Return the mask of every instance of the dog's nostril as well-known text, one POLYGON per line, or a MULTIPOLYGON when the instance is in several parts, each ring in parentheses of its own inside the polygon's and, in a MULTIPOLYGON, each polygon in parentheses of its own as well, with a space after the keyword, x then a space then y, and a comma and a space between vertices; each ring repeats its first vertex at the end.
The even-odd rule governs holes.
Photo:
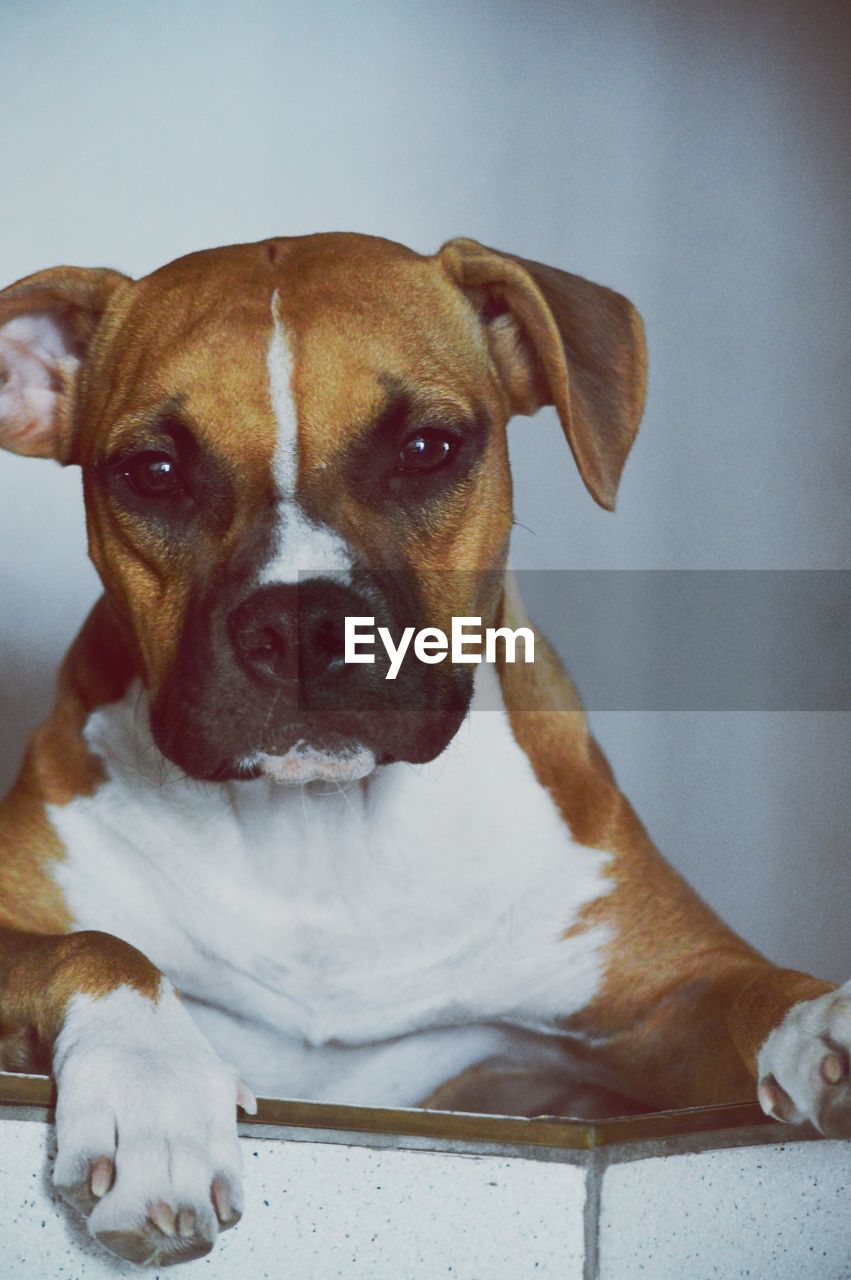
POLYGON ((312 632, 309 641, 317 666, 322 666, 327 669, 332 669, 342 664, 344 657, 344 631, 337 621, 331 618, 324 618, 317 623, 312 632))
POLYGON ((253 636, 246 648, 247 656, 255 658, 268 660, 284 656, 286 651, 286 642, 282 634, 269 625, 261 629, 259 633, 253 636))
POLYGON ((271 623, 267 623, 246 628, 236 634, 235 647, 240 660, 252 670, 260 674, 281 677, 288 674, 287 668, 292 656, 291 644, 284 629, 271 623))

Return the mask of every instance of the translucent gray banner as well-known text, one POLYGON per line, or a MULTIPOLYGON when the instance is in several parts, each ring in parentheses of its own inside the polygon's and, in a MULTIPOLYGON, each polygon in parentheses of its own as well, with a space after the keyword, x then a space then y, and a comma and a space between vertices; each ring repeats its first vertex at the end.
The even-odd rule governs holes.
MULTIPOLYGON (((339 710, 381 710, 383 680, 395 687, 397 709, 415 713, 439 683, 472 667, 447 641, 454 620, 466 619, 467 634, 498 625, 523 626, 522 611, 559 653, 587 709, 611 711, 834 711, 851 709, 851 570, 522 570, 510 576, 524 609, 515 617, 500 612, 505 576, 501 571, 429 573, 356 567, 350 574, 300 572, 299 633, 299 652, 308 654, 317 642, 316 618, 321 615, 324 647, 351 664, 348 676, 325 690, 323 704, 339 710), (444 640, 441 657, 422 657, 425 631, 437 627, 444 640), (344 647, 343 636, 353 624, 367 632, 357 649, 344 647)), ((511 684, 513 702, 544 711, 558 695, 550 683, 528 670, 511 684)), ((482 688, 476 707, 502 704, 482 688)), ((484 633, 465 653, 486 653, 484 633)), ((522 667, 526 645, 518 640, 514 661, 522 667)), ((546 658, 537 645, 534 667, 546 658)), ((495 650, 499 663, 505 651, 501 640, 495 650)))
POLYGON ((552 571, 519 572, 514 577, 527 612, 561 655, 586 707, 599 710, 851 710, 851 572, 838 570, 552 571))

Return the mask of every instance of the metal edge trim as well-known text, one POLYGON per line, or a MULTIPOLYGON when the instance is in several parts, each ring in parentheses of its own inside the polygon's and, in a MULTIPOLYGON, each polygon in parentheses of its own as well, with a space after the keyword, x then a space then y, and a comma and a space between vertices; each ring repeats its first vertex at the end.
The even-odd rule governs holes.
MULTIPOLYGON (((343 1132, 380 1134, 527 1147, 532 1146, 581 1150, 680 1136, 704 1134, 769 1125, 786 1136, 790 1130, 765 1116, 755 1101, 619 1117, 594 1122, 560 1117, 527 1118, 417 1109, 382 1108, 266 1098, 258 1100, 257 1116, 241 1116, 246 1124, 343 1132)), ((55 1104, 55 1085, 50 1077, 0 1072, 0 1119, 3 1106, 29 1106, 48 1112, 55 1104)))

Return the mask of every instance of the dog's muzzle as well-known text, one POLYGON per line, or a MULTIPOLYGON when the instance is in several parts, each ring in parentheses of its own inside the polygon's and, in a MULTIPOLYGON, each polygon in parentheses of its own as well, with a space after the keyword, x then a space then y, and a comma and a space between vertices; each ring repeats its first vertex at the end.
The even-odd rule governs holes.
POLYGON ((372 617, 398 639, 406 625, 423 626, 413 574, 378 577, 362 570, 346 581, 330 576, 309 577, 296 583, 266 585, 234 598, 227 589, 211 590, 189 610, 175 664, 153 702, 150 724, 161 751, 193 777, 216 780, 263 775, 282 782, 301 783, 322 779, 339 782, 362 778, 378 765, 399 761, 424 764, 439 754, 454 735, 466 713, 472 692, 471 668, 427 665, 411 657, 392 681, 386 678, 390 661, 381 645, 374 649, 374 662, 346 662, 345 646, 346 617, 372 617))

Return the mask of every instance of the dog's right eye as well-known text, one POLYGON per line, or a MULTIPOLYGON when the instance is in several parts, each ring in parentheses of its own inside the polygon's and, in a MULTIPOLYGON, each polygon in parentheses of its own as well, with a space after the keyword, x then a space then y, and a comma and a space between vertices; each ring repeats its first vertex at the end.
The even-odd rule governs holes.
POLYGON ((185 491, 178 464, 169 454, 154 452, 145 452, 127 460, 122 464, 121 471, 133 491, 140 496, 152 498, 165 498, 177 496, 185 491))

